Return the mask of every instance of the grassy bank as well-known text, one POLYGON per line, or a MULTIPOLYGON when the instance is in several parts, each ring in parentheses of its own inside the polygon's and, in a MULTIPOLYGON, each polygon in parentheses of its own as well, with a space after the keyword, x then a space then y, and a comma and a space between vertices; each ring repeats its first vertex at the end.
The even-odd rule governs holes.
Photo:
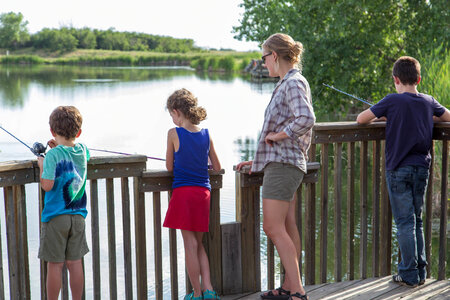
POLYGON ((35 51, 32 49, 21 49, 20 51, 10 52, 9 55, 5 55, 5 51, 1 51, 0 60, 0 64, 45 64, 68 65, 112 66, 189 66, 199 70, 218 71, 241 71, 252 59, 261 56, 258 52, 211 51, 183 53, 182 54, 135 51, 80 50, 69 52, 63 54, 45 51, 35 51))

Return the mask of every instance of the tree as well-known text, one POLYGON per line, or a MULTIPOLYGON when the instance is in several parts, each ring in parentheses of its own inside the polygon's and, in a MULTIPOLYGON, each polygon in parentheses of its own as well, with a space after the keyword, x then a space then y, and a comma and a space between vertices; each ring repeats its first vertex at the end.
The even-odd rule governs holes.
POLYGON ((23 20, 23 15, 20 13, 9 12, 9 13, 0 14, 0 48, 5 48, 16 49, 24 44, 30 40, 30 36, 27 29, 28 22, 23 20))
POLYGON ((322 83, 327 83, 364 98, 379 100, 387 93, 394 91, 390 75, 393 62, 402 55, 418 56, 418 51, 429 51, 441 43, 448 49, 449 33, 448 18, 448 10, 443 0, 417 0, 413 1, 401 0, 380 0, 376 1, 360 0, 286 0, 282 1, 266 0, 244 0, 242 6, 245 10, 240 26, 233 28, 237 39, 262 42, 273 33, 282 32, 291 35, 294 39, 302 42, 305 48, 303 72, 311 85, 316 108, 333 108, 344 111, 352 101, 347 97, 342 102, 343 96, 323 87, 322 83))

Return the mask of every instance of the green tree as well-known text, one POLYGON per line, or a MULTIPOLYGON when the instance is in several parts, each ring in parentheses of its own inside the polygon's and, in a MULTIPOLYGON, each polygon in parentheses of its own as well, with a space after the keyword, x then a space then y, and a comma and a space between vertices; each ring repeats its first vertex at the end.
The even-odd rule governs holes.
POLYGON ((30 36, 27 29, 28 22, 23 20, 25 19, 21 13, 8 12, 10 13, 6 13, 0 14, 0 48, 5 48, 16 49, 21 46, 25 44, 30 40, 30 36))
POLYGON ((401 55, 418 56, 419 49, 426 53, 441 43, 447 48, 449 39, 448 11, 443 0, 416 1, 398 0, 337 0, 333 1, 321 0, 244 0, 242 6, 245 10, 240 26, 233 28, 237 39, 262 42, 273 33, 280 32, 286 33, 304 44, 305 48, 303 68, 303 72, 311 84, 316 108, 331 109, 345 111, 348 106, 353 104, 351 99, 323 87, 322 83, 328 83, 361 97, 379 101, 386 93, 394 91, 390 74, 393 62, 401 55))
POLYGON ((78 44, 78 40, 73 36, 69 28, 53 29, 45 28, 44 29, 32 36, 32 43, 35 48, 43 48, 48 49, 52 51, 71 51, 75 50, 78 44))

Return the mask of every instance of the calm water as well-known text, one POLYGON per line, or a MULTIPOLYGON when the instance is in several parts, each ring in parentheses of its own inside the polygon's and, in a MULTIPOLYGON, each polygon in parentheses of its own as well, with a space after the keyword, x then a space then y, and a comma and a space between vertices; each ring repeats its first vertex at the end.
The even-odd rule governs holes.
MULTIPOLYGON (((221 192, 221 223, 235 221, 235 193, 233 165, 253 155, 257 136, 263 121, 264 112, 276 82, 254 83, 247 78, 220 74, 200 74, 189 68, 107 68, 42 66, 38 67, 0 67, 0 125, 16 135, 30 146, 37 141, 44 143, 51 138, 48 123, 49 114, 57 105, 73 105, 79 108, 84 118, 82 135, 78 139, 89 147, 165 158, 166 133, 173 125, 165 106, 166 99, 175 90, 183 87, 189 89, 199 98, 199 105, 206 107, 208 118, 200 125, 209 128, 223 167, 226 171, 221 192)), ((37 257, 38 245, 38 184, 26 186, 27 198, 28 228, 31 287, 33 298, 39 297, 39 261, 37 257)), ((0 130, 0 161, 35 159, 34 155, 24 146, 0 130)), ((116 181, 116 207, 117 277, 119 299, 123 298, 123 269, 122 224, 120 207, 120 182, 116 181)), ((107 230, 105 221, 100 223, 102 280, 101 284, 102 294, 107 299, 109 294, 108 267, 107 230)), ((154 280, 151 207, 148 203, 146 215, 148 271, 149 298, 153 298, 154 280)), ((329 179, 329 200, 328 267, 329 279, 333 279, 333 219, 332 204, 333 182, 329 179)), ((5 286, 9 286, 7 271, 7 257, 3 194, 1 194, 0 205, 1 237, 5 286)), ((184 296, 184 253, 180 234, 178 235, 178 248, 180 296, 184 296)), ((170 299, 169 256, 163 256, 165 298, 170 299)), ((85 257, 87 296, 92 294, 92 268, 91 255, 85 257)), ((100 220, 106 220, 106 202, 103 182, 99 181, 100 220)), ((165 169, 164 162, 149 160, 146 167, 153 169, 165 169)), ((163 228, 163 253, 169 253, 168 230, 163 228)), ((331 115, 315 113, 319 121, 334 119, 331 115)), ((358 262, 359 236, 355 235, 355 262, 358 262)), ((167 196, 162 194, 162 215, 167 210, 167 196)), ((343 230, 346 225, 346 201, 343 201, 343 230)), ((86 220, 89 245, 91 240, 90 231, 90 214, 86 220)), ((262 272, 262 288, 266 287, 265 272, 262 272)), ((358 221, 359 203, 356 203, 355 212, 358 221)), ((265 252, 263 248, 261 260, 265 264, 265 252)), ((437 239, 433 239, 433 249, 437 248, 437 239)), ((91 152, 92 156, 106 154, 98 152, 91 152)), ((320 211, 318 198, 316 212, 320 211)), ((354 232, 359 233, 358 222, 354 232)), ((262 243, 265 244, 265 237, 262 232, 262 243)), ((146 195, 150 204, 152 196, 146 195)), ((432 256, 437 261, 437 252, 432 256)), ((330 173, 333 165, 330 159, 330 173)), ((317 216, 317 230, 320 221, 317 216)), ((367 265, 370 273, 371 262, 367 265)), ((134 215, 132 204, 130 213, 134 215)), ((396 248, 395 237, 392 243, 396 248)), ((316 244, 317 253, 320 247, 316 244)), ((344 186, 346 178, 343 174, 344 186)), ((316 96, 313 101, 318 101, 316 96)))

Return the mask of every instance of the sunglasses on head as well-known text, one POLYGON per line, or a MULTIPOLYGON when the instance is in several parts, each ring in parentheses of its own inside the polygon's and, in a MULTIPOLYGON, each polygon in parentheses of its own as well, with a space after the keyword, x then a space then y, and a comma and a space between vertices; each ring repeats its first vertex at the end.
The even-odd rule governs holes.
POLYGON ((274 53, 272 52, 269 53, 262 56, 261 57, 261 58, 263 62, 264 63, 265 63, 266 57, 271 55, 274 53))

